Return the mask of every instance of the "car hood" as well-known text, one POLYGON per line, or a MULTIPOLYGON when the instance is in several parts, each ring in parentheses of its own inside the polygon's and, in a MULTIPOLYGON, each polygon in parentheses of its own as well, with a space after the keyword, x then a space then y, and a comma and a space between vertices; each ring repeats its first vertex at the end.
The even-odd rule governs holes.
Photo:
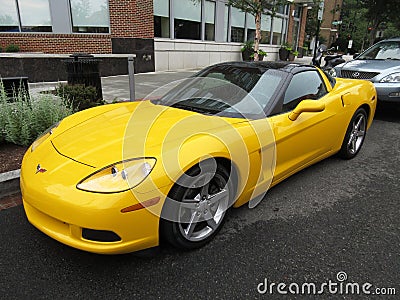
POLYGON ((125 103, 106 111, 99 107, 101 113, 97 114, 89 110, 87 119, 85 119, 85 112, 82 112, 78 122, 67 123, 67 129, 62 121, 63 131, 52 138, 51 142, 58 152, 62 155, 84 164, 97 168, 126 159, 147 156, 157 156, 166 143, 171 144, 174 140, 188 137, 197 132, 203 132, 212 133, 232 124, 246 121, 245 119, 235 118, 224 118, 213 116, 208 116, 189 111, 153 104, 149 101, 125 103))
POLYGON ((398 60, 361 60, 357 59, 348 62, 342 65, 341 64, 341 69, 348 70, 360 71, 371 72, 375 72, 388 74, 394 71, 399 71, 400 69, 400 61, 398 60))

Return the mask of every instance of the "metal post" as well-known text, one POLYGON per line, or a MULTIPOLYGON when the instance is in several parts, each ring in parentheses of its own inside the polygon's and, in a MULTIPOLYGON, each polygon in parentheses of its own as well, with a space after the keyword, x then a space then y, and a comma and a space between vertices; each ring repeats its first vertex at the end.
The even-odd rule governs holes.
POLYGON ((320 30, 323 17, 324 7, 324 1, 321 1, 319 4, 319 8, 317 18, 317 30, 316 35, 312 61, 314 65, 317 65, 316 58, 317 46, 318 46, 320 30))
POLYGON ((134 57, 128 57, 128 67, 129 79, 130 97, 130 101, 135 101, 136 97, 135 96, 135 89, 134 70, 134 57))
POLYGON ((317 31, 315 41, 313 52, 313 57, 312 61, 315 66, 317 64, 316 61, 317 46, 318 46, 320 30, 321 22, 319 19, 317 22, 317 31))

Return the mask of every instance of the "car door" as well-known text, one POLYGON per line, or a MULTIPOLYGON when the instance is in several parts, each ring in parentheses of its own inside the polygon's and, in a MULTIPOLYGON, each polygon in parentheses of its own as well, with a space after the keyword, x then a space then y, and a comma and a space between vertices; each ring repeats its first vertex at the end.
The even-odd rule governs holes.
POLYGON ((329 92, 332 88, 326 85, 323 79, 317 69, 311 69, 294 74, 286 90, 282 104, 281 113, 270 118, 273 128, 275 136, 277 155, 276 166, 274 174, 274 181, 280 181, 308 165, 327 156, 332 151, 334 143, 339 135, 338 126, 335 126, 335 114, 340 108, 341 103, 340 96, 329 92), (325 106, 325 110, 318 112, 304 112, 300 114, 296 120, 292 121, 289 116, 296 107, 305 100, 321 101, 325 106))

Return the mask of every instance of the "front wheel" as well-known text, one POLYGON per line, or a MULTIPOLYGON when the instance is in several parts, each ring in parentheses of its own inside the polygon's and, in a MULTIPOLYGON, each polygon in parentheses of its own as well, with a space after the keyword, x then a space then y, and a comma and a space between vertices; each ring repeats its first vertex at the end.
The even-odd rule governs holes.
POLYGON ((364 108, 359 108, 355 113, 352 118, 347 129, 345 137, 339 152, 339 156, 345 159, 349 159, 353 158, 357 155, 361 148, 365 139, 367 126, 367 114, 364 108))
POLYGON ((160 232, 162 237, 170 243, 175 246, 182 249, 193 249, 198 248, 206 244, 215 236, 222 226, 226 212, 230 205, 233 198, 233 186, 229 177, 229 172, 222 166, 207 162, 194 167, 187 172, 180 181, 174 185, 169 194, 163 210, 160 222, 160 232))

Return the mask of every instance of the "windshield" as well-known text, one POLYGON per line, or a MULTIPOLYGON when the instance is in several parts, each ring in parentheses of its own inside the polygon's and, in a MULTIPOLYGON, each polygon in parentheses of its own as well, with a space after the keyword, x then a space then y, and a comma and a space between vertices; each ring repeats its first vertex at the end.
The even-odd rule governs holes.
POLYGON ((382 42, 378 43, 370 48, 360 55, 357 59, 373 60, 394 59, 400 59, 400 42, 396 41, 388 41, 386 42, 382 42))
POLYGON ((254 67, 249 67, 226 65, 220 65, 202 72, 191 78, 186 79, 155 103, 158 104, 198 112, 204 114, 237 117, 256 118, 260 115, 264 115, 265 109, 271 104, 283 78, 283 72, 272 69, 262 69, 254 67))

